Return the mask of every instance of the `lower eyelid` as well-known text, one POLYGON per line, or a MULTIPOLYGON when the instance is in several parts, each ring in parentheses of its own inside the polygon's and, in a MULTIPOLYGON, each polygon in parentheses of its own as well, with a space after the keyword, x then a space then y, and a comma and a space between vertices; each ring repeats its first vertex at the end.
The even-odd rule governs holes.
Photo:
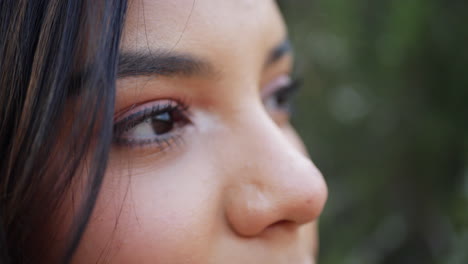
POLYGON ((179 131, 175 132, 171 132, 166 135, 162 135, 152 139, 140 139, 138 140, 134 139, 116 138, 114 141, 118 147, 123 147, 143 149, 155 149, 158 151, 163 151, 168 149, 175 145, 179 145, 183 143, 183 131, 179 131))

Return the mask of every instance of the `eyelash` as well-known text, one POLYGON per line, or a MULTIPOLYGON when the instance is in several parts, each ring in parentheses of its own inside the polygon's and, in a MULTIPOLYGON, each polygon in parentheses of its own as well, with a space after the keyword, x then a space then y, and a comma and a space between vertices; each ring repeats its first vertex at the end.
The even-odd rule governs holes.
POLYGON ((263 100, 266 107, 272 107, 269 105, 267 100, 274 98, 277 109, 269 109, 269 110, 285 112, 288 115, 292 115, 294 106, 292 105, 295 94, 299 91, 302 86, 302 82, 298 79, 294 79, 288 84, 278 88, 278 89, 263 100))
POLYGON ((180 142, 182 131, 179 130, 190 123, 188 112, 189 106, 185 101, 164 100, 166 103, 157 103, 142 110, 132 114, 115 123, 113 138, 115 144, 120 146, 135 147, 141 147, 154 146, 162 151, 168 149, 175 143, 180 142), (141 139, 125 137, 125 133, 131 132, 132 130, 146 122, 151 123, 152 119, 164 114, 168 114, 171 120, 167 123, 171 126, 167 132, 165 132, 161 135, 154 135, 150 138, 145 138, 141 139))
MULTIPOLYGON (((161 151, 167 150, 175 143, 180 142, 183 133, 183 129, 186 125, 191 123, 188 114, 189 104, 181 100, 171 100, 161 100, 165 103, 155 103, 135 113, 133 113, 115 123, 114 126, 113 140, 116 145, 130 147, 150 147, 154 146, 161 151), (169 126, 168 130, 158 135, 156 132, 148 138, 137 138, 125 137, 126 133, 131 132, 139 126, 147 124, 151 129, 155 129, 153 121, 160 122, 169 126), (156 120, 151 120, 162 115, 171 119, 165 123, 165 120, 160 119, 156 120)), ((288 84, 278 88, 272 93, 262 100, 266 108, 274 108, 268 111, 285 113, 289 117, 292 111, 292 100, 294 95, 301 86, 301 82, 297 80, 293 80, 288 84), (268 100, 274 100, 273 102, 268 100)))

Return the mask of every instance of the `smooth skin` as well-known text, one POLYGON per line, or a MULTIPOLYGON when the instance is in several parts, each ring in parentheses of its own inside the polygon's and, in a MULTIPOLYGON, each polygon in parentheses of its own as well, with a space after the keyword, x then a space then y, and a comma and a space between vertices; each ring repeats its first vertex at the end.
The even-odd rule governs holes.
MULTIPOLYGON (((131 70, 118 79, 115 118, 115 123, 148 108, 185 102, 188 122, 175 125, 167 134, 164 143, 114 144, 104 182, 91 220, 73 260, 74 264, 104 263, 173 264, 227 264, 231 263, 252 264, 314 264, 317 241, 316 223, 327 199, 327 189, 321 174, 306 154, 302 143, 289 123, 289 114, 271 103, 271 99, 280 84, 288 80, 291 73, 293 60, 291 51, 287 48, 275 53, 287 39, 286 28, 275 2, 270 0, 133 0, 129 4, 121 50, 137 63, 127 65, 131 70), (169 63, 172 73, 155 74, 153 69, 144 69, 148 62, 141 57, 167 59, 184 57, 188 63, 169 63), (138 64, 139 58, 146 63, 138 64)), ((126 139, 151 138, 156 137, 146 122, 125 131, 126 139)))

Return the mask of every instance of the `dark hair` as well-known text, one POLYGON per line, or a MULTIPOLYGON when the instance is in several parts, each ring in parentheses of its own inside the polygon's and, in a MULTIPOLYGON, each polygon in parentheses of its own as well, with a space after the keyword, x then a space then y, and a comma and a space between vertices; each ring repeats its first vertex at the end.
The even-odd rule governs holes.
POLYGON ((126 7, 127 0, 0 0, 0 263, 37 263, 43 261, 65 263, 70 262, 82 236, 95 203, 105 170, 111 141, 118 51, 126 7), (75 209, 71 224, 67 225, 66 242, 58 252, 48 252, 55 232, 45 231, 53 218, 62 217, 57 210, 76 182, 83 186, 79 196, 73 196, 79 206, 75 209), (86 177, 76 177, 86 168, 86 177))

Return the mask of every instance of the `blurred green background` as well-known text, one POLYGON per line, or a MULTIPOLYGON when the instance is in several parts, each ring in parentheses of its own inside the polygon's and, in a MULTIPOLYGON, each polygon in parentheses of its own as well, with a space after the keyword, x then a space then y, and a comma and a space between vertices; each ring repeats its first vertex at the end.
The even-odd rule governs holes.
POLYGON ((299 96, 294 122, 305 142, 314 161, 324 174, 329 186, 329 199, 321 221, 321 244, 319 264, 410 264, 421 263, 468 264, 468 0, 290 0, 279 2, 290 29, 290 35, 296 49, 297 70, 305 85, 299 96))

